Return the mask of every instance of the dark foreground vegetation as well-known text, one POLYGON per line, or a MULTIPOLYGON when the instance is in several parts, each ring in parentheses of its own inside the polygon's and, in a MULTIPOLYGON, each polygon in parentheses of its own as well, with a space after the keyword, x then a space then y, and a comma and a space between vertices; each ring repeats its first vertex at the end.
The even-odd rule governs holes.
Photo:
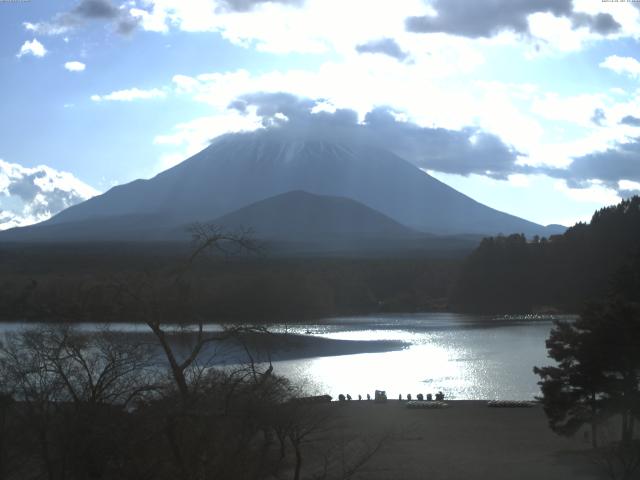
POLYGON ((451 301, 455 309, 472 312, 501 313, 539 311, 552 311, 579 312, 587 301, 605 298, 613 291, 624 300, 640 301, 640 197, 636 196, 617 205, 599 210, 593 216, 590 224, 578 223, 562 235, 553 236, 548 239, 535 237, 528 240, 522 235, 486 238, 466 261, 456 282, 451 301))
MULTIPOLYGON (((301 478, 305 458, 302 445, 332 428, 326 404, 300 400, 302 390, 274 373, 273 366, 258 368, 248 345, 246 365, 209 369, 211 351, 206 347, 227 338, 241 344, 254 333, 266 333, 264 327, 230 326, 217 333, 207 333, 191 287, 201 279, 194 266, 208 250, 234 254, 255 249, 247 237, 227 234, 209 226, 195 226, 194 249, 186 261, 157 273, 132 275, 114 280, 114 304, 131 319, 147 326, 155 342, 135 342, 136 336, 118 336, 108 331, 84 334, 65 324, 37 328, 4 337, 0 351, 0 479, 84 480, 89 479, 176 479, 183 480, 226 479, 301 478), (177 348, 164 321, 175 322, 176 317, 195 327, 186 343, 177 348), (163 352, 158 363, 157 351, 163 352)), ((318 478, 348 478, 375 453, 378 446, 366 444, 355 451, 345 444, 343 449, 329 448, 322 457, 324 466, 318 478)))
MULTIPOLYGON (((179 359, 168 346, 165 368, 152 362, 148 345, 116 341, 108 331, 84 335, 63 325, 28 331, 5 338, 0 353, 0 478, 21 480, 154 479, 225 479, 300 478, 309 462, 303 445, 331 434, 334 426, 327 404, 300 400, 303 391, 273 373, 271 368, 261 370, 250 364, 224 369, 201 368, 199 353, 204 337, 194 344, 188 355, 179 359)), ((332 447, 320 452, 324 463, 313 462, 317 478, 348 478, 375 453, 382 441, 382 437, 360 441, 356 448, 347 441, 341 448, 332 447)), ((248 328, 227 329, 225 335, 240 337, 248 328)), ((156 339, 164 347, 162 327, 156 327, 156 339)))

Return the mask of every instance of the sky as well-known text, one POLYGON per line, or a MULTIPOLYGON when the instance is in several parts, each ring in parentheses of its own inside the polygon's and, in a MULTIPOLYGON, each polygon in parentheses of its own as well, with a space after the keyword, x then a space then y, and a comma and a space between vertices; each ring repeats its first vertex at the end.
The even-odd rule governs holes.
POLYGON ((429 174, 488 206, 540 223, 569 225, 589 219, 594 210, 640 192, 640 3, 596 0, 217 0, 0 0, 0 229, 39 221, 71 204, 137 178, 149 178, 206 147, 212 139, 225 133, 263 128, 277 122, 305 122, 320 119, 336 128, 357 125, 429 174))

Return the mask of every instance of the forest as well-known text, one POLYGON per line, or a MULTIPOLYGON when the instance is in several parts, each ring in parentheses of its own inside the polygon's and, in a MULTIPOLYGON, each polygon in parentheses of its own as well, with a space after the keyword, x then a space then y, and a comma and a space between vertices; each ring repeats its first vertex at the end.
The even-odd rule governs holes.
POLYGON ((545 238, 534 237, 529 239, 520 234, 485 238, 474 252, 466 259, 455 284, 450 301, 452 308, 462 311, 490 313, 531 312, 579 312, 585 302, 605 298, 613 291, 625 301, 640 301, 640 197, 635 196, 616 205, 596 211, 589 224, 579 223, 567 230, 564 234, 545 238))
MULTIPOLYGON (((484 238, 475 250, 453 250, 446 255, 424 251, 410 255, 400 253, 396 256, 297 256, 269 255, 258 248, 236 254, 209 254, 190 269, 188 303, 199 315, 213 320, 232 323, 245 322, 301 321, 328 316, 388 312, 454 311, 491 314, 579 312, 587 301, 606 297, 614 289, 623 300, 637 301, 640 289, 640 197, 635 196, 616 205, 596 211, 589 224, 578 223, 561 235, 527 238, 521 234, 484 238)), ((135 321, 135 312, 129 311, 121 293, 123 285, 152 285, 162 304, 162 309, 174 322, 187 321, 182 308, 184 298, 177 299, 170 278, 190 254, 192 246, 169 244, 122 244, 98 243, 89 245, 60 244, 56 245, 2 244, 0 248, 0 320, 71 322, 84 321, 107 322, 135 321)))
MULTIPOLYGON (((389 258, 296 257, 286 258, 249 253, 229 257, 210 255, 201 259, 189 272, 189 305, 211 321, 240 322, 300 321, 334 315, 379 312, 406 312, 444 310, 461 262, 462 257, 436 258, 425 256, 389 258)), ((54 248, 41 246, 23 247, 6 246, 0 249, 0 315, 0 320, 71 322, 84 321, 107 322, 133 321, 136 313, 128 311, 121 294, 122 285, 153 284, 163 302, 163 310, 178 323, 185 318, 178 295, 171 283, 173 272, 188 258, 189 248, 161 245, 103 246, 58 246, 54 248)))

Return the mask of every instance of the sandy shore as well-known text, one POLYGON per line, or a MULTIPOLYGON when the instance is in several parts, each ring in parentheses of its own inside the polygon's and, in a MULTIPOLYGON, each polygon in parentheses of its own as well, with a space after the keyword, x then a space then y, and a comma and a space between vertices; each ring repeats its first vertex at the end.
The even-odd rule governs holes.
POLYGON ((353 401, 342 404, 334 402, 327 408, 332 420, 325 436, 307 444, 305 453, 314 459, 307 466, 306 477, 311 478, 314 470, 329 449, 335 452, 336 444, 346 445, 347 457, 357 458, 383 438, 380 449, 352 478, 364 479, 431 480, 484 479, 557 480, 598 478, 598 470, 586 455, 590 447, 581 435, 576 439, 567 439, 556 435, 548 428, 545 415, 541 407, 525 408, 488 408, 485 401, 450 401, 448 409, 416 410, 406 408, 406 403, 393 400, 383 404, 353 401))

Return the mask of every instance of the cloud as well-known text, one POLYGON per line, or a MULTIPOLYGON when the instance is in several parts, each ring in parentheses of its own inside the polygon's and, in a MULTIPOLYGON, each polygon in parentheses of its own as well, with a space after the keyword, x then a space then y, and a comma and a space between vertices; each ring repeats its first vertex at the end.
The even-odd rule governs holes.
POLYGON ((84 71, 86 67, 87 66, 83 63, 78 61, 69 61, 64 64, 64 68, 69 71, 72 72, 77 72, 84 71))
POLYGON ((130 34, 137 26, 140 20, 139 18, 135 17, 125 8, 119 8, 114 5, 111 0, 81 0, 72 10, 56 14, 51 20, 36 23, 26 22, 23 24, 26 29, 39 34, 48 35, 59 35, 67 33, 75 29, 83 27, 90 21, 101 21, 109 23, 113 25, 115 31, 124 35, 130 34))
POLYGON ((606 120, 606 115, 603 109, 601 108, 596 108, 591 119, 591 121, 595 124, 599 126, 602 126, 604 121, 606 120))
POLYGON ((435 15, 411 16, 406 19, 406 27, 408 31, 416 33, 445 33, 472 38, 492 37, 504 31, 510 31, 519 34, 530 34, 529 25, 529 16, 541 13, 548 13, 558 17, 568 17, 575 28, 586 27, 593 32, 601 34, 616 33, 622 27, 609 13, 601 13, 594 15, 574 11, 573 0, 478 0, 471 2, 464 0, 433 0, 430 5, 435 11, 435 15))
POLYGON ((298 7, 304 4, 305 0, 221 0, 219 3, 221 7, 225 10, 239 12, 247 12, 253 10, 256 6, 267 3, 276 3, 298 7))
POLYGON ((608 35, 616 33, 620 30, 621 26, 610 14, 604 13, 600 13, 593 15, 582 13, 574 13, 571 18, 574 27, 586 27, 591 31, 603 35, 608 35))
POLYGON ((20 58, 25 55, 32 55, 36 57, 42 57, 47 54, 47 50, 36 38, 31 41, 27 41, 21 46, 20 50, 16 56, 20 58))
POLYGON ((323 101, 297 97, 287 93, 255 93, 241 96, 228 107, 242 113, 250 112, 261 118, 263 127, 288 135, 326 139, 340 143, 376 145, 391 151, 421 168, 462 175, 479 174, 494 178, 505 179, 516 170, 517 151, 502 142, 498 137, 474 127, 468 127, 458 130, 425 127, 403 119, 401 114, 387 107, 379 107, 369 111, 361 123, 356 111, 349 109, 333 109, 323 101))
POLYGON ((609 69, 619 74, 625 74, 630 77, 635 78, 640 78, 640 62, 634 58, 630 57, 622 57, 617 55, 613 55, 607 57, 604 61, 599 64, 600 67, 609 69))
POLYGON ((630 115, 626 115, 628 116, 623 117, 620 122, 621 124, 636 127, 640 127, 640 118, 630 115))
MULTIPOLYGON (((620 196, 628 195, 630 182, 640 183, 640 137, 628 142, 617 142, 613 147, 573 157, 563 168, 546 164, 535 165, 523 163, 525 156, 496 135, 471 126, 455 129, 422 126, 407 119, 403 113, 387 107, 376 107, 362 116, 349 108, 336 108, 323 99, 314 100, 285 93, 268 93, 260 92, 240 96, 228 106, 231 110, 260 119, 262 128, 298 138, 312 137, 353 145, 376 145, 393 152, 424 170, 465 176, 476 175, 502 180, 521 178, 525 175, 542 175, 563 180, 567 189, 576 190, 608 189, 620 196)), ((595 111, 594 118, 604 122, 604 111, 595 111)))
POLYGON ((144 90, 136 88, 129 89, 121 90, 104 95, 93 95, 90 97, 92 101, 96 102, 107 101, 126 101, 128 102, 136 100, 160 99, 166 97, 166 92, 157 88, 148 90, 144 90))
POLYGON ((541 167, 536 170, 552 177, 564 179, 570 188, 585 188, 595 184, 604 186, 613 190, 621 191, 620 182, 640 182, 640 137, 625 143, 618 143, 612 147, 605 150, 588 154, 574 158, 571 164, 565 169, 541 167))
POLYGON ((24 226, 46 220, 62 210, 98 194, 99 192, 76 178, 70 173, 58 171, 46 166, 41 166, 30 168, 0 160, 0 230, 20 226, 24 226))
POLYGON ((626 180, 622 180, 618 182, 618 189, 620 193, 623 198, 628 198, 635 195, 640 195, 640 182, 635 182, 626 180))
POLYGON ((86 18, 97 19, 115 19, 119 14, 119 10, 108 0, 82 0, 72 11, 73 14, 86 18))
POLYGON ((381 39, 373 40, 366 43, 357 45, 356 47, 356 51, 363 54, 366 53, 381 54, 389 56, 398 60, 403 61, 409 57, 408 53, 402 50, 396 41, 391 38, 383 38, 381 39))
POLYGON ((353 54, 355 46, 376 38, 399 38, 403 35, 408 36, 404 30, 404 19, 409 15, 422 12, 422 0, 398 0, 391 2, 360 0, 318 0, 269 2, 261 1, 244 1, 226 5, 219 0, 146 0, 131 10, 131 14, 140 19, 142 29, 158 32, 167 32, 170 28, 188 32, 219 32, 222 37, 236 45, 276 53, 321 53, 336 51, 347 56, 353 54))

